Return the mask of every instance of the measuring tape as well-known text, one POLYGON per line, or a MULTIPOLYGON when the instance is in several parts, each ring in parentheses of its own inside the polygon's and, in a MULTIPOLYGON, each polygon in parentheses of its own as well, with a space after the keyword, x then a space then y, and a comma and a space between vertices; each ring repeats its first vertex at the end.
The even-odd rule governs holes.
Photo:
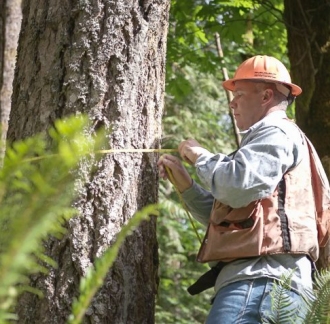
POLYGON ((171 182, 172 183, 175 190, 185 211, 188 216, 189 220, 198 239, 201 245, 202 243, 202 241, 200 237, 196 227, 194 223, 193 219, 188 209, 187 205, 186 205, 180 192, 178 189, 172 172, 166 165, 165 168, 171 182))
POLYGON ((95 152, 97 153, 101 153, 105 154, 112 153, 171 153, 178 152, 178 149, 111 149, 107 150, 100 150, 95 152))
MULTIPOLYGON (((99 150, 94 153, 100 154, 104 154, 125 153, 173 153, 178 152, 178 149, 110 149, 106 150, 99 150)), ((171 170, 166 166, 165 167, 166 171, 172 184, 187 215, 195 233, 201 245, 202 241, 199 235, 196 227, 194 223, 191 215, 186 204, 185 203, 180 192, 177 187, 176 183, 171 170)), ((40 160, 42 159, 52 157, 57 155, 55 154, 51 154, 49 155, 35 157, 28 159, 25 160, 25 162, 30 162, 40 160)))

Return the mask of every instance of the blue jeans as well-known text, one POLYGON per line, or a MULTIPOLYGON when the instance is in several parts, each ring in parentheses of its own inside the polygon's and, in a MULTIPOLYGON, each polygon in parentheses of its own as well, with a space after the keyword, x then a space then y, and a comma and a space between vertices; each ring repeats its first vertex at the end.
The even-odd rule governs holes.
MULTIPOLYGON (((249 324, 272 323, 269 318, 269 315, 272 314, 272 297, 269 295, 275 280, 264 277, 260 278, 240 281, 232 283, 220 289, 216 295, 210 312, 207 319, 206 324, 249 324)), ((289 289, 287 293, 290 298, 291 302, 287 309, 294 309, 298 310, 302 305, 303 301, 299 294, 289 289)), ((301 319, 297 318, 293 323, 303 323, 301 319)), ((291 321, 280 322, 281 324, 292 323, 292 318, 291 321)))

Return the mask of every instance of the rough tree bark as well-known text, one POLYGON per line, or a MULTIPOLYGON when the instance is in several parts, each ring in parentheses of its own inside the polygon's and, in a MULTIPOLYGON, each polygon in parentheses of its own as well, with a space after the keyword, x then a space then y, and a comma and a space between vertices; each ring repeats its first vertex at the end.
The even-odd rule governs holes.
MULTIPOLYGON (((285 5, 284 16, 288 34, 288 52, 291 65, 291 74, 294 81, 302 87, 303 93, 296 99, 296 115, 297 123, 312 141, 321 159, 329 178, 330 176, 330 142, 328 139, 330 132, 330 0, 284 0, 285 5)), ((330 266, 330 251, 329 246, 322 250, 317 266, 324 268, 330 266)))
POLYGON ((22 15, 21 6, 21 0, 0 0, 0 107, 1 129, 1 138, 0 157, 2 161, 5 149, 5 142, 8 126, 8 122, 11 106, 12 87, 14 76, 14 68, 16 60, 16 52, 19 33, 20 31, 22 15))
MULTIPOLYGON (((58 118, 82 112, 88 113, 96 130, 100 125, 112 130, 109 140, 109 148, 151 148, 159 146, 163 105, 165 61, 169 0, 44 0, 24 0, 23 5, 23 17, 14 85, 13 101, 8 133, 8 139, 12 141, 30 136, 46 129, 58 118)), ((20 300, 17 309, 21 323, 65 323, 70 311, 72 300, 78 293, 79 280, 97 257, 112 243, 121 227, 136 211, 144 206, 157 201, 158 181, 156 162, 158 158, 155 154, 129 153, 111 154, 103 158, 92 178, 79 188, 77 207, 81 215, 68 223, 68 234, 60 241, 50 239, 46 244, 48 254, 59 264, 58 269, 51 269, 47 276, 37 275, 32 278, 33 285, 41 289, 46 297, 42 299, 26 293, 20 300)), ((102 288, 94 299, 83 323, 153 323, 157 276, 158 257, 154 218, 150 221, 142 224, 126 241, 114 266, 109 273, 102 288)), ((89 166, 82 163, 81 175, 87 174, 89 166)))

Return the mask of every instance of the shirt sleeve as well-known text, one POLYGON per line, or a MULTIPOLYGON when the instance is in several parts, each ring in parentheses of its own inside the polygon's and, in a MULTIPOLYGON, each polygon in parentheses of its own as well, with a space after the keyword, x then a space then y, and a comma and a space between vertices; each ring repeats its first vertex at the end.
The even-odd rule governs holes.
POLYGON ((182 193, 182 197, 186 204, 190 212, 195 219, 202 224, 206 226, 208 225, 210 215, 213 204, 214 198, 212 194, 208 191, 203 188, 193 180, 193 185, 182 193))
POLYGON ((235 208, 246 206, 251 202, 268 196, 273 193, 277 185, 286 171, 293 166, 295 159, 294 152, 295 150, 293 141, 289 135, 276 126, 261 126, 255 134, 249 136, 249 140, 237 151, 232 160, 229 161, 223 158, 223 154, 219 154, 212 156, 200 156, 195 163, 198 175, 203 185, 208 188, 214 197, 221 202, 235 208))

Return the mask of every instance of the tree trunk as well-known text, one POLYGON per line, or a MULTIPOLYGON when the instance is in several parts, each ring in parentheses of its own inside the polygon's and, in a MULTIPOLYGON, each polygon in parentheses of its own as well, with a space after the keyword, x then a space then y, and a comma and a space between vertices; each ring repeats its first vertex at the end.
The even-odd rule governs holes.
MULTIPOLYGON (((71 114, 88 113, 95 129, 104 126, 112 131, 109 137, 109 148, 157 148, 160 144, 165 74, 165 61, 169 0, 101 0, 97 1, 63 0, 24 0, 22 30, 19 42, 17 68, 14 83, 14 94, 8 136, 11 141, 27 137, 48 128, 57 119, 71 114)), ((81 175, 86 178, 86 183, 78 186, 79 198, 76 204, 81 216, 69 221, 67 235, 61 240, 50 239, 46 244, 47 253, 58 263, 58 269, 51 269, 47 276, 39 274, 32 278, 32 284, 44 292, 43 300, 27 292, 20 300, 17 309, 21 323, 65 323, 71 310, 72 299, 78 295, 79 281, 96 258, 102 255, 105 249, 113 243, 123 224, 138 210, 144 206, 157 201, 158 181, 156 164, 158 157, 153 153, 117 153, 103 157, 92 177, 88 178, 89 165, 81 164, 81 175)), ((157 277, 158 256, 154 217, 150 222, 143 223, 125 242, 113 267, 109 272, 102 288, 95 297, 84 319, 84 323, 153 323, 157 277)))
MULTIPOLYGON (((302 87, 303 93, 296 99, 296 115, 297 123, 307 135, 313 143, 321 159, 328 177, 330 177, 330 142, 328 139, 330 132, 330 4, 329 0, 284 0, 285 5, 284 16, 288 34, 288 45, 289 57, 291 64, 291 74, 294 82, 302 87)), ((330 258, 329 256, 330 250, 328 246, 326 249, 322 249, 319 261, 318 266, 324 268, 329 266, 330 258)))
POLYGON ((16 59, 16 52, 19 33, 20 31, 22 15, 21 6, 21 0, 0 0, 0 109, 1 127, 0 158, 2 161, 5 149, 5 142, 8 126, 8 122, 11 106, 11 102, 12 88, 14 76, 14 70, 16 59))

